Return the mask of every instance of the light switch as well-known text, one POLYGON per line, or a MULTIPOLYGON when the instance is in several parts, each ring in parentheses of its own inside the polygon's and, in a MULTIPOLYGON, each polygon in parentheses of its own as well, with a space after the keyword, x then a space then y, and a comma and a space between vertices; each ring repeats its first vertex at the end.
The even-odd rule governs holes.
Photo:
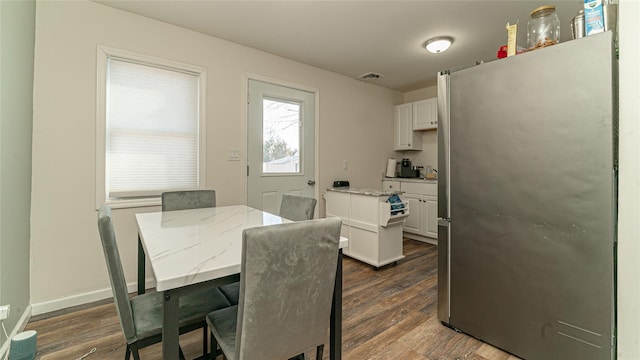
POLYGON ((343 160, 343 170, 348 170, 348 160, 343 160))
POLYGON ((240 155, 239 148, 229 148, 228 151, 228 161, 239 161, 240 159, 240 155))

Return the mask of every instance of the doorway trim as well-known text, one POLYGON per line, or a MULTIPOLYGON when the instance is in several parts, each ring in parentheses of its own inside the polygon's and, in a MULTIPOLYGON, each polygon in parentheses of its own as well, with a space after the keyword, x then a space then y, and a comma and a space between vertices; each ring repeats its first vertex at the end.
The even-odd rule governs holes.
MULTIPOLYGON (((319 112, 319 90, 314 87, 298 83, 253 73, 244 72, 242 76, 241 97, 245 101, 241 101, 241 126, 242 140, 241 144, 243 157, 241 157, 242 185, 244 193, 244 204, 248 205, 248 183, 247 178, 248 154, 248 100, 249 96, 248 89, 250 80, 254 80, 279 86, 287 87, 311 93, 314 95, 314 114, 315 118, 314 131, 314 180, 316 185, 314 187, 314 197, 318 200, 320 195, 319 186, 319 134, 319 125, 320 121, 319 112)), ((317 206, 321 206, 319 200, 317 206)))

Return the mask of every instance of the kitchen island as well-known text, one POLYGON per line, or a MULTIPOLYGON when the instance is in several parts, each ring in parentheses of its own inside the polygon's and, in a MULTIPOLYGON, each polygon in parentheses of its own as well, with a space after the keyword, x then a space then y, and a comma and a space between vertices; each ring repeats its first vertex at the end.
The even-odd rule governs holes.
POLYGON ((402 233, 404 221, 409 214, 409 208, 407 203, 402 201, 396 210, 387 200, 394 195, 400 195, 402 191, 390 190, 362 189, 350 187, 328 188, 325 195, 326 201, 326 211, 327 217, 335 216, 342 219, 342 227, 341 236, 349 238, 349 244, 343 251, 345 255, 372 265, 376 269, 385 265, 393 263, 404 258, 402 246, 403 233, 402 233))

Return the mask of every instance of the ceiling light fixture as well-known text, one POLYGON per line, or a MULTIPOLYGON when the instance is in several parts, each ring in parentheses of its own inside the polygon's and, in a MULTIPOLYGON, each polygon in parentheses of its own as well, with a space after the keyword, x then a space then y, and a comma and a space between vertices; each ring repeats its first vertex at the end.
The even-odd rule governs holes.
POLYGON ((440 53, 446 51, 451 45, 453 41, 453 37, 444 36, 435 37, 430 39, 426 41, 425 46, 428 52, 435 53, 440 53))

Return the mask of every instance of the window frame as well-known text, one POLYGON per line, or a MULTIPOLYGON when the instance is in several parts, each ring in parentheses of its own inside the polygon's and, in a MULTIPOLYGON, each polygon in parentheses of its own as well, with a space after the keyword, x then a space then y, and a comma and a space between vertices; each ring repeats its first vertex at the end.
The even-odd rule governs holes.
POLYGON ((108 63, 109 59, 122 61, 190 74, 197 77, 198 95, 198 166, 197 170, 198 190, 206 183, 206 114, 205 110, 206 98, 206 69, 202 67, 119 49, 99 45, 97 49, 96 110, 96 180, 96 210, 104 204, 108 204, 113 208, 124 208, 154 206, 162 205, 160 196, 153 196, 119 199, 108 199, 106 177, 107 173, 106 164, 107 107, 108 63))

